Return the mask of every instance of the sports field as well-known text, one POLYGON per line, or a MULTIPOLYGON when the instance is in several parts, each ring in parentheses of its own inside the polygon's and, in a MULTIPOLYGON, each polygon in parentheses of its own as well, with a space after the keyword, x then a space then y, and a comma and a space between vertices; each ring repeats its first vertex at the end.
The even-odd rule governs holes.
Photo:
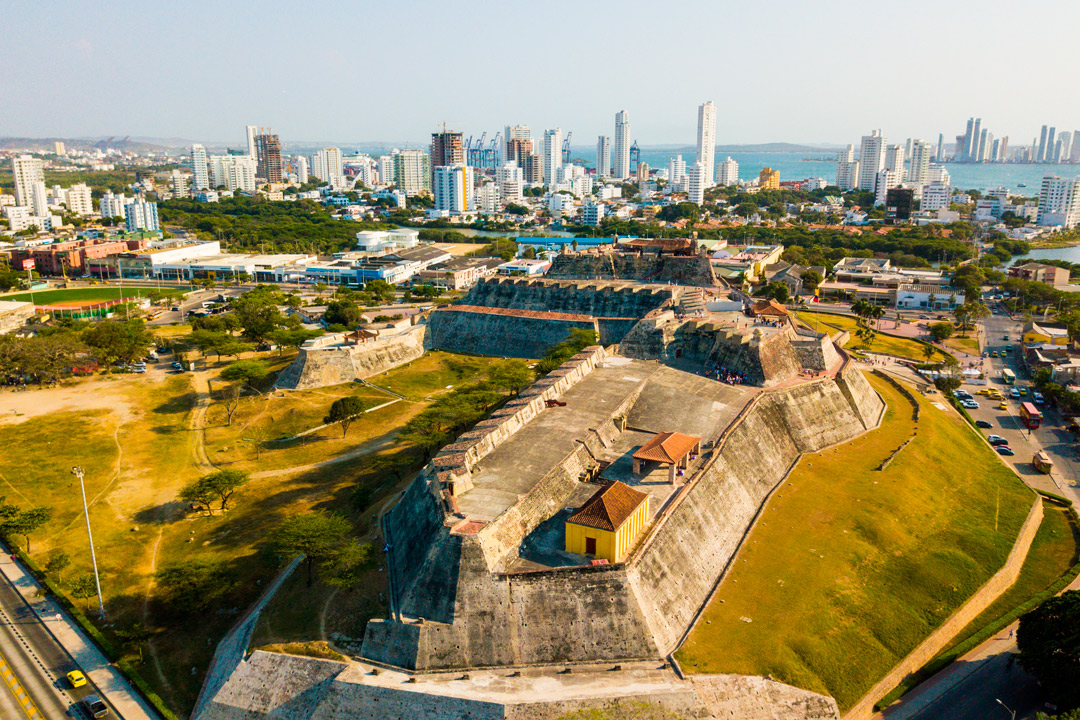
POLYGON ((832 695, 844 712, 980 587, 1003 564, 1035 497, 956 413, 939 409, 917 396, 921 414, 916 424, 910 401, 888 382, 871 375, 870 382, 888 403, 882 426, 850 442, 803 457, 767 506, 684 646, 676 654, 685 672, 765 675, 802 688, 832 695), (914 434, 914 438, 883 471, 877 467, 914 434))
POLYGON ((65 304, 72 305, 130 298, 135 299, 146 297, 151 291, 163 297, 182 297, 188 290, 180 288, 159 288, 152 286, 119 287, 109 286, 93 287, 47 290, 0 296, 0 300, 32 302, 39 306, 65 304))

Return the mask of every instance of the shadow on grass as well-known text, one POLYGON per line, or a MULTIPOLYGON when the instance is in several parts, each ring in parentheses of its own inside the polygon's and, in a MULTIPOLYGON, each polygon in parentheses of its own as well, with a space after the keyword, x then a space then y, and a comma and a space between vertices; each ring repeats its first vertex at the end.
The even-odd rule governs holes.
POLYGON ((195 406, 198 398, 198 394, 194 392, 188 392, 170 398, 165 402, 153 408, 152 411, 159 414, 176 414, 185 413, 195 406))

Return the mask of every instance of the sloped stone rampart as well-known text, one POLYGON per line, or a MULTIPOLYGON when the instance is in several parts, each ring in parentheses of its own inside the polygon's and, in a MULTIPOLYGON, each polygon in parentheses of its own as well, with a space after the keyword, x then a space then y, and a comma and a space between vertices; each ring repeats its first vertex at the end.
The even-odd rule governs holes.
POLYGON ((546 279, 493 278, 483 280, 475 285, 462 300, 462 304, 513 309, 571 313, 582 314, 600 318, 640 318, 663 305, 681 292, 680 288, 662 285, 650 286, 576 282, 562 282, 546 279))
POLYGON ((429 348, 427 324, 420 324, 403 333, 355 345, 349 345, 301 347, 296 358, 281 374, 276 384, 278 388, 301 390, 340 384, 381 373, 417 359, 429 348))
POLYGON ((601 280, 630 280, 643 282, 664 283, 672 282, 679 285, 700 286, 715 286, 717 282, 709 258, 697 255, 684 256, 611 252, 599 253, 566 253, 556 257, 546 276, 554 279, 601 280))
POLYGON ((762 677, 737 675, 705 675, 692 677, 693 685, 706 711, 714 718, 745 720, 830 720, 839 717, 837 706, 833 698, 797 688, 762 677))
POLYGON ((432 311, 428 326, 431 346, 445 351, 476 353, 486 355, 525 358, 540 358, 553 347, 568 338, 572 329, 599 331, 596 322, 592 317, 576 314, 453 305, 432 311))

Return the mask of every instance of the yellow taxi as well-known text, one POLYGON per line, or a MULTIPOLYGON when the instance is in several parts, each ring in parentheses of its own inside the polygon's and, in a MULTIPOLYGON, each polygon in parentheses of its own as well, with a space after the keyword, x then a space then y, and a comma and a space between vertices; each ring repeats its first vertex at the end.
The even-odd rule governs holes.
POLYGON ((72 688, 78 688, 87 685, 87 679, 81 671, 77 670, 69 671, 66 676, 72 688))
POLYGON ((1007 404, 1003 401, 998 404, 997 409, 1002 410, 1007 410, 1008 408, 1007 404))

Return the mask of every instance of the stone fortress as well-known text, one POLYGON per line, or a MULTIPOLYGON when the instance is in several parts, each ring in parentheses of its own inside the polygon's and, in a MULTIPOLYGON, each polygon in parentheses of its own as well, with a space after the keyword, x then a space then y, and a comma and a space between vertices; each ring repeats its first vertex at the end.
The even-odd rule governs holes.
MULTIPOLYGON (((836 718, 836 704, 830 699, 764 678, 697 675, 684 679, 672 656, 696 621, 770 494, 803 454, 846 441, 876 426, 885 410, 881 398, 829 338, 797 329, 787 320, 753 321, 719 288, 620 280, 498 280, 479 283, 459 304, 438 308, 398 335, 350 345, 305 348, 294 367, 297 388, 373 374, 432 349, 537 358, 576 327, 594 329, 602 344, 588 348, 527 389, 435 455, 384 519, 390 594, 390 617, 369 622, 348 663, 284 656, 239 648, 219 655, 192 718, 548 718, 579 708, 604 708, 617 715, 626 702, 651 703, 686 718, 836 718), (646 514, 618 559, 602 559, 594 540, 588 555, 571 552, 564 540, 571 518, 588 503, 602 503, 603 487, 627 488, 626 497, 647 495, 646 514), (699 373, 713 364, 746 373, 746 384, 724 384, 699 373), (678 457, 638 453, 670 437, 685 439, 678 457)), ((623 522, 619 507, 596 507, 613 524, 623 522)), ((573 276, 576 266, 565 260, 560 273, 573 276)), ((593 273, 591 258, 579 274, 593 273)))

